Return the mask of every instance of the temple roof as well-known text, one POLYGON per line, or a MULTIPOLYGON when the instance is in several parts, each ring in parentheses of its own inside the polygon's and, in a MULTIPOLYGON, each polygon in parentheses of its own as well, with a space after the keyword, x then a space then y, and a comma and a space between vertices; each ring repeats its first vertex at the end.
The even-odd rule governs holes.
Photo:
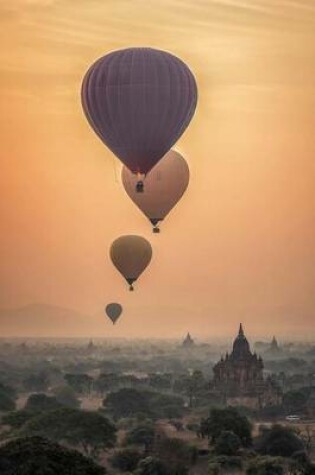
POLYGON ((252 356, 250 349, 250 346, 245 336, 242 324, 240 324, 239 331, 238 335, 234 341, 233 345, 233 349, 231 354, 231 358, 235 360, 236 359, 243 359, 249 356, 252 356))
POLYGON ((183 342, 183 346, 190 346, 194 345, 194 341, 191 336, 188 332, 183 342))

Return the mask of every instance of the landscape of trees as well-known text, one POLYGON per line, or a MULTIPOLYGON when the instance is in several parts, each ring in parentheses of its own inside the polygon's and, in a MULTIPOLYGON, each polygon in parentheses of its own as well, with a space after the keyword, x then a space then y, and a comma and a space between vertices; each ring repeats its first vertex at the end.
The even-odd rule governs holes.
MULTIPOLYGON (((6 475, 55 475, 73 475, 71 467, 80 475, 132 473, 136 475, 184 475, 197 473, 211 475, 234 473, 253 475, 310 475, 314 473, 312 462, 314 446, 313 427, 309 414, 312 395, 312 383, 306 386, 311 359, 298 386, 293 372, 285 372, 286 386, 281 407, 269 407, 259 412, 242 407, 226 408, 221 399, 216 399, 210 394, 211 361, 216 359, 207 346, 193 352, 185 352, 181 349, 170 350, 167 346, 128 348, 82 349, 77 355, 77 348, 50 345, 45 347, 27 346, 3 349, 0 343, 0 473, 6 475), (290 414, 296 414, 311 422, 298 424, 287 423, 285 416, 290 414), (130 367, 137 368, 137 372, 130 371, 130 367)), ((283 381, 283 375, 272 374, 273 378, 283 381)))

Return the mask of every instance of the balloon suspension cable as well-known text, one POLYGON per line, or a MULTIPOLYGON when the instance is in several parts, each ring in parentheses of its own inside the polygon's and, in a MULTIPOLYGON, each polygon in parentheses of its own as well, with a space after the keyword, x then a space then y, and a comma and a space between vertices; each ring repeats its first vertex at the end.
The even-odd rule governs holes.
POLYGON ((115 182, 117 183, 119 182, 118 177, 116 166, 116 162, 114 157, 112 157, 113 171, 115 182))

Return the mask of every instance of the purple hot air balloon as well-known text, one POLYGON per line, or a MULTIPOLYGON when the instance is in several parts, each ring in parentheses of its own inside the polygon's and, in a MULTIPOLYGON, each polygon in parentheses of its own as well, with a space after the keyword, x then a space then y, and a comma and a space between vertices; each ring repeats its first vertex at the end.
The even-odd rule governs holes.
POLYGON ((197 88, 195 79, 192 73, 185 63, 175 56, 166 52, 150 48, 130 48, 109 53, 97 60, 90 68, 85 75, 82 86, 82 105, 87 118, 91 126, 100 138, 131 172, 141 175, 146 175, 153 167, 170 149, 184 132, 193 116, 197 102, 197 88))

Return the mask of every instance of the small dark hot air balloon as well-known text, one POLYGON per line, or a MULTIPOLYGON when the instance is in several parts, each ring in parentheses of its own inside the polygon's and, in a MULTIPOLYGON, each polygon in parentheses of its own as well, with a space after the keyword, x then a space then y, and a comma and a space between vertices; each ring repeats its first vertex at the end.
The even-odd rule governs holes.
POLYGON ((105 311, 108 317, 109 317, 113 324, 115 324, 122 312, 122 306, 118 303, 111 303, 106 306, 105 311))
POLYGON ((152 256, 152 249, 150 244, 144 237, 133 235, 127 235, 120 237, 113 242, 110 249, 110 256, 114 265, 123 276, 129 285, 129 290, 134 291, 133 284, 147 267, 151 260, 152 256))
POLYGON ((195 78, 186 64, 175 56, 167 52, 150 48, 129 48, 112 52, 98 59, 90 68, 83 79, 81 96, 83 109, 89 123, 96 133, 105 144, 123 163, 131 172, 138 175, 137 191, 143 191, 143 182, 140 176, 145 176, 176 142, 187 128, 194 114, 197 102, 197 88, 195 78))
POLYGON ((150 221, 153 225, 153 232, 159 232, 158 223, 164 219, 180 199, 186 190, 189 182, 189 169, 186 161, 178 152, 171 150, 162 158, 148 174, 146 178, 146 185, 143 193, 137 193, 135 189, 137 177, 133 174, 124 166, 122 170, 122 182, 125 190, 131 199, 140 209, 150 221))

